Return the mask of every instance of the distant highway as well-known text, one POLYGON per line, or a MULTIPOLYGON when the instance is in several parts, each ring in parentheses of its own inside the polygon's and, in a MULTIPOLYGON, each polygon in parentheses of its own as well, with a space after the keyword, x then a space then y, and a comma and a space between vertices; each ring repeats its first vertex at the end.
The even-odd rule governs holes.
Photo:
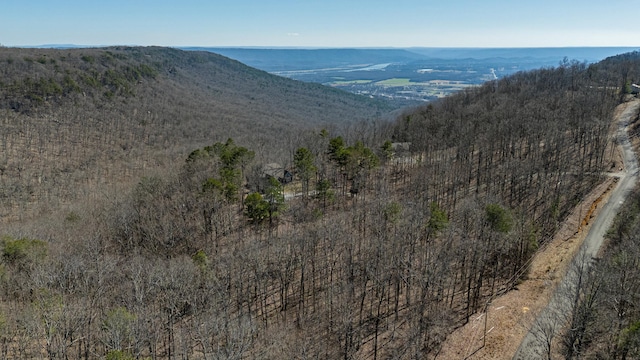
MULTIPOLYGON (((638 182, 638 163, 627 132, 627 127, 640 108, 640 99, 625 104, 626 108, 616 120, 618 124, 618 138, 623 152, 624 170, 616 175, 619 180, 609 199, 600 212, 593 223, 577 255, 573 260, 574 262, 592 258, 596 256, 602 245, 604 237, 625 199, 638 182)), ((575 274, 569 271, 555 292, 546 308, 539 314, 517 350, 513 360, 519 360, 540 359, 547 358, 547 352, 557 333, 564 324, 565 317, 571 310, 571 302, 567 300, 566 291, 574 288, 577 280, 575 274)))

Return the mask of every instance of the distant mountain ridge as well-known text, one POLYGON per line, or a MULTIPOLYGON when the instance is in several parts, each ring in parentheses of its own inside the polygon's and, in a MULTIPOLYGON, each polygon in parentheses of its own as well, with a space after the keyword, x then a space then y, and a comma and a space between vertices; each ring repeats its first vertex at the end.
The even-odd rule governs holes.
POLYGON ((221 47, 180 47, 185 50, 194 50, 214 52, 239 61, 256 68, 271 72, 318 69, 354 65, 390 63, 408 63, 414 61, 432 59, 455 60, 469 59, 484 60, 493 58, 528 59, 539 59, 541 66, 546 65, 551 61, 554 65, 566 57, 570 60, 593 62, 609 57, 639 49, 631 47, 569 47, 547 48, 430 48, 426 47, 404 48, 339 48, 313 49, 279 48, 221 47))
POLYGON ((422 55, 402 49, 352 49, 348 48, 336 49, 280 49, 246 48, 208 48, 193 47, 181 49, 188 50, 210 51, 237 60, 251 66, 270 72, 300 70, 380 63, 410 62, 423 58, 422 55))
MULTIPOLYGON (((640 46, 636 47, 508 47, 501 48, 445 47, 372 48, 301 48, 279 47, 241 47, 176 46, 172 48, 191 51, 204 51, 216 53, 268 72, 316 69, 337 66, 342 66, 387 63, 407 63, 413 61, 429 59, 456 60, 468 59, 483 60, 495 58, 508 59, 538 59, 545 65, 551 61, 556 64, 565 57, 570 60, 585 61, 589 63, 600 61, 608 57, 639 50, 640 46)), ((108 48, 114 46, 91 46, 71 44, 44 44, 33 46, 23 46, 27 48, 71 49, 90 48, 108 48)))
POLYGON ((640 47, 541 47, 539 48, 409 48, 408 51, 414 52, 431 58, 452 59, 460 59, 467 58, 478 59, 501 58, 517 58, 562 59, 566 57, 570 60, 593 62, 599 61, 608 57, 636 50, 640 47))

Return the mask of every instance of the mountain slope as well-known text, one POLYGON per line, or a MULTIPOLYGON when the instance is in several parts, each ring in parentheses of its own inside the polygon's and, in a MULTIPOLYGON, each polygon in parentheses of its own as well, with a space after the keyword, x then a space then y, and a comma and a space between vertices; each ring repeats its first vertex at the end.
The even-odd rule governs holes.
MULTIPOLYGON (((530 256, 543 246, 570 209, 603 178, 602 171, 617 167, 609 139, 611 112, 621 97, 619 89, 620 74, 578 63, 509 76, 406 112, 392 125, 383 122, 301 134, 290 123, 274 121, 273 132, 255 121, 250 129, 242 122, 222 126, 223 134, 198 119, 237 118, 220 112, 247 103, 236 83, 257 89, 265 78, 241 66, 207 67, 206 57, 190 57, 178 52, 159 53, 136 50, 143 61, 117 62, 123 66, 98 67, 98 58, 78 57, 77 68, 93 66, 97 86, 75 92, 72 81, 58 83, 36 77, 26 83, 35 89, 32 107, 5 108, 2 123, 13 135, 3 138, 3 153, 11 163, 3 172, 11 172, 24 198, 22 202, 50 200, 49 213, 31 222, 2 224, 0 285, 6 322, 2 352, 17 358, 54 357, 248 358, 405 359, 435 357, 452 329, 472 320, 494 294, 512 289, 527 270, 530 256), (286 188, 272 179, 265 186, 263 162, 274 153, 294 154, 298 178, 286 188), (61 207, 54 199, 72 199, 53 192, 73 187, 73 192, 94 191, 100 201, 81 207, 61 207), (212 143, 213 138, 244 130, 243 142, 212 143), (316 194, 283 201, 282 192, 302 190, 316 194), (104 191, 107 184, 123 177, 122 192, 104 191), (197 101, 213 97, 203 111, 197 101), (157 170, 141 179, 149 167, 157 170), (194 146, 196 137, 207 147, 194 146), (208 118, 208 108, 219 112, 208 118)), ((290 94, 248 94, 263 99, 289 98, 290 94)), ((256 101, 255 107, 263 110, 274 105, 256 101)), ((75 67, 66 66, 73 80, 75 67)))
POLYGON ((149 169, 161 169, 196 148, 232 137, 238 142, 261 144, 265 159, 278 160, 284 156, 281 146, 274 146, 304 129, 334 126, 380 117, 392 109, 384 103, 315 84, 309 84, 277 77, 215 54, 204 52, 188 52, 166 48, 115 47, 96 49, 70 49, 64 50, 0 48, 0 198, 5 205, 0 210, 0 219, 20 212, 25 203, 36 203, 44 198, 54 203, 75 198, 82 190, 92 194, 98 184, 108 184, 135 179, 149 169))

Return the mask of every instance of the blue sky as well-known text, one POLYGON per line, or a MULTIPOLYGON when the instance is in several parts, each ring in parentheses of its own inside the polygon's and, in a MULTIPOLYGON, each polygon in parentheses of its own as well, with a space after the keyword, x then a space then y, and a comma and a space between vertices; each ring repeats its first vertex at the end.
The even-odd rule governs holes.
POLYGON ((636 20, 640 0, 538 0, 534 1, 506 0, 352 0, 152 0, 3 0, 0 6, 0 44, 7 46, 21 46, 51 44, 108 45, 214 46, 373 47, 530 47, 588 46, 640 46, 640 26, 636 20))

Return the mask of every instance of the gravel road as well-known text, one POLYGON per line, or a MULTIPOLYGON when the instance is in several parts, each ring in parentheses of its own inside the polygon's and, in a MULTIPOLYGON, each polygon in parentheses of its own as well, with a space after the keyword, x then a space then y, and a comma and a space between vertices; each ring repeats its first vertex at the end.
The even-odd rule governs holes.
MULTIPOLYGON (((605 235, 628 194, 635 186, 638 181, 638 163, 627 132, 627 126, 638 113, 640 106, 640 99, 626 104, 626 108, 616 120, 618 125, 618 140, 623 152, 624 168, 622 172, 611 175, 619 177, 618 183, 608 200, 594 221, 584 242, 569 268, 574 269, 587 263, 596 256, 602 245, 605 235)), ((579 276, 577 272, 569 270, 555 292, 546 308, 542 310, 520 345, 513 359, 518 360, 539 359, 550 358, 550 349, 555 335, 564 323, 565 315, 570 311, 571 305, 567 295, 576 285, 579 280, 579 276)))

